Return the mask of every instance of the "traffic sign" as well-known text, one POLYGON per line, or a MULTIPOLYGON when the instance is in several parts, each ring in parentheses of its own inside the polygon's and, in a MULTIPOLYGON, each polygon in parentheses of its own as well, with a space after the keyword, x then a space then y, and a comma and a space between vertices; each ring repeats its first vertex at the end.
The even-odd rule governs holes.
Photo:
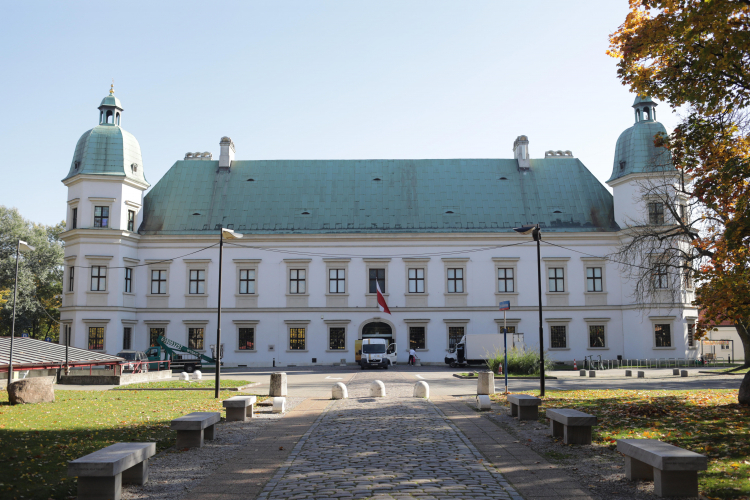
POLYGON ((503 311, 505 310, 509 310, 510 308, 510 301, 503 301, 499 303, 499 310, 503 311))
POLYGON ((29 334, 24 332, 24 333, 21 334, 21 337, 29 337, 29 334))
POLYGON ((45 341, 48 342, 52 342, 52 338, 48 336, 49 337, 45 337, 45 341))

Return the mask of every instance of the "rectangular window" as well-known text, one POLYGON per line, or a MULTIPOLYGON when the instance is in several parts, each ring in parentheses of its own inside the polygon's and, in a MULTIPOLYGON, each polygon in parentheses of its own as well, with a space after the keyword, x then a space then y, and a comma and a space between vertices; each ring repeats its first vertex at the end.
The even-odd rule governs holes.
POLYGON ((345 293, 345 269, 329 269, 329 293, 345 293))
POLYGON ((188 347, 192 349, 203 350, 204 348, 204 328, 188 328, 188 347))
POLYGON ((654 288, 659 289, 664 289, 668 288, 668 279, 667 266, 663 264, 656 264, 652 274, 654 282, 654 288))
POLYGON ((239 335, 239 339, 238 350, 255 350, 254 333, 254 328, 239 328, 238 337, 239 335))
POLYGON ((587 268, 587 292, 603 292, 602 279, 602 267, 595 267, 593 268, 587 268))
POLYGON ((425 327, 409 327, 409 343, 410 349, 426 349, 426 331, 425 327))
POLYGON ((605 329, 604 325, 589 325, 589 347, 594 348, 605 348, 605 329))
POLYGON ((548 268, 549 288, 549 292, 564 292, 564 268, 548 268))
POLYGON ((464 293, 463 278, 463 268, 450 268, 447 270, 448 274, 448 293, 464 293))
POLYGON ((240 269, 240 283, 239 294, 255 294, 255 269, 240 269))
POLYGON ((567 327, 564 325, 560 325, 556 326, 550 326, 551 339, 550 348, 567 348, 567 336, 566 331, 567 327))
POLYGON ((109 206, 95 206, 94 217, 94 228, 108 228, 109 212, 109 206))
POLYGON ((131 210, 128 210, 127 229, 129 231, 134 232, 135 216, 135 211, 131 210))
POLYGON ((77 214, 78 210, 77 207, 72 209, 72 220, 71 229, 76 229, 77 227, 77 214))
POLYGON ((654 328, 655 336, 655 341, 656 347, 672 347, 671 336, 671 324, 656 324, 654 328))
POLYGON ((205 270, 190 270, 189 277, 189 294, 205 294, 205 270))
POLYGON ((408 270, 408 279, 409 285, 408 287, 409 293, 424 293, 424 268, 412 268, 408 270))
POLYGON ((694 341, 695 333, 695 324, 691 323, 687 325, 687 335, 688 347, 695 347, 695 339, 694 341))
POLYGON ((385 269, 369 269, 369 293, 376 293, 376 286, 379 285, 381 293, 386 293, 385 280, 385 269))
POLYGON ((104 327, 89 327, 88 346, 88 350, 104 350, 104 327))
POLYGON ((132 275, 133 269, 131 268, 125 268, 125 290, 123 290, 127 293, 132 293, 132 275))
POLYGON ((306 294, 306 269, 290 269, 290 294, 306 294))
POLYGON ((514 293, 514 268, 498 268, 498 293, 514 293))
POLYGON ((70 265, 69 270, 69 280, 68 291, 70 292, 74 291, 74 273, 75 267, 70 265))
POLYGON ((157 340, 160 336, 161 337, 165 336, 165 328, 149 328, 149 346, 153 347, 158 345, 157 340))
POLYGON ((91 291, 106 291, 106 274, 107 270, 106 266, 91 266, 91 291))
POLYGON ((167 276, 167 270, 152 270, 151 275, 151 294, 166 294, 167 276))
POLYGON ((455 348, 458 343, 460 342, 464 335, 465 327, 449 327, 448 331, 449 335, 449 348, 451 349, 455 348))
POLYGON ((693 282, 693 272, 691 263, 685 263, 686 268, 683 271, 683 280, 684 288, 689 290, 693 288, 694 283, 693 282))
POLYGON ((663 203, 657 202, 648 203, 649 217, 649 224, 656 225, 664 225, 664 208, 663 203))
POLYGON ((329 350, 344 350, 346 345, 345 340, 345 328, 339 327, 330 327, 329 330, 329 350))
POLYGON ((289 344, 290 346, 290 350, 305 350, 305 328, 290 328, 290 340, 289 344))
POLYGON ((132 328, 130 327, 124 327, 123 332, 123 350, 128 350, 132 349, 132 328))
POLYGON ((680 204, 679 207, 679 212, 681 220, 681 222, 686 224, 688 221, 688 217, 687 206, 684 204, 680 204))

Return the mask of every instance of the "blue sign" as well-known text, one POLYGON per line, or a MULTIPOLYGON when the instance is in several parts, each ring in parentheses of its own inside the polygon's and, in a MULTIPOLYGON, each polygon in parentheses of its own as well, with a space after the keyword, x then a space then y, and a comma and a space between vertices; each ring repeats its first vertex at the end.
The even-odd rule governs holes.
POLYGON ((45 341, 48 342, 52 342, 52 338, 50 337, 45 337, 45 341))
POLYGON ((23 333, 22 332, 21 337, 29 337, 29 334, 27 333, 23 333))
POLYGON ((504 301, 499 303, 499 310, 509 310, 510 308, 510 301, 504 301))

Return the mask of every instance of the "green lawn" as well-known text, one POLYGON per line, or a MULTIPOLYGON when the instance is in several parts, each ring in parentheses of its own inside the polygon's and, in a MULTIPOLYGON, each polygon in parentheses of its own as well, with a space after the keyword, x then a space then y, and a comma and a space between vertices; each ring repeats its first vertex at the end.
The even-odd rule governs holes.
MULTIPOLYGON (((540 407, 540 422, 545 422, 545 408, 561 407, 577 409, 597 416, 600 424, 593 430, 593 444, 615 449, 617 439, 626 438, 658 439, 709 457, 709 469, 699 473, 699 485, 701 493, 709 498, 728 499, 749 498, 750 489, 750 407, 737 404, 737 390, 663 391, 590 390, 586 391, 548 391, 540 407)), ((494 394, 492 400, 507 404, 503 394, 494 394)), ((527 394, 538 395, 538 391, 531 391, 527 394)), ((570 452, 575 454, 575 447, 570 447, 570 452)))
MULTIPOLYGON (((0 499, 42 498, 65 499, 76 495, 76 479, 67 477, 67 462, 117 442, 144 441, 156 441, 158 451, 174 445, 176 434, 168 429, 172 419, 194 411, 222 411, 222 399, 236 395, 236 392, 221 391, 219 399, 214 399, 211 391, 160 392, 78 391, 58 390, 55 403, 10 406, 6 391, 0 394, 0 499)), ((258 397, 259 402, 267 397, 258 397)))
POLYGON ((736 365, 735 367, 725 368, 727 369, 719 370, 715 371, 715 373, 726 373, 730 372, 733 374, 744 374, 750 371, 750 368, 746 368, 738 369, 736 368, 741 365, 736 365))
MULTIPOLYGON (((114 390, 150 389, 163 388, 171 389, 184 388, 215 388, 215 381, 212 379, 184 381, 180 380, 169 380, 131 384, 115 387, 114 390)), ((220 384, 221 388, 232 388, 241 387, 253 382, 244 380, 239 380, 221 379, 220 384)))
MULTIPOLYGON (((512 374, 512 373, 508 375, 508 378, 534 378, 538 379, 540 375, 534 375, 512 374)), ((457 374, 461 376, 468 377, 477 378, 478 376, 477 372, 471 372, 467 373, 466 372, 457 374)), ((504 375, 495 373, 494 377, 495 381, 500 381, 504 380, 504 375)), ((554 379, 557 377, 551 376, 546 376, 545 378, 554 379)))

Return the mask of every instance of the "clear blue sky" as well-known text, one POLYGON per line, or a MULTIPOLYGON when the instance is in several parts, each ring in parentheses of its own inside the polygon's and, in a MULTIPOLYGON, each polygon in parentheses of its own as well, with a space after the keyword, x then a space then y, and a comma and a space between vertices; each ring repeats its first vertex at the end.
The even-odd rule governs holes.
MULTIPOLYGON (((68 171, 78 137, 97 124, 99 102, 107 94, 112 77, 125 110, 122 125, 140 141, 146 178, 153 184, 188 151, 210 151, 218 159, 220 137, 228 134, 235 142, 238 159, 472 158, 510 158, 513 139, 522 134, 529 136, 531 157, 543 157, 545 150, 571 150, 603 183, 610 175, 617 136, 633 123, 632 96, 616 77, 616 61, 607 56, 608 36, 625 20, 627 0, 524 1, 420 0, 380 0, 184 2, 1 2, 0 44, 0 141, 3 181, 0 185, 0 204, 17 207, 26 218, 52 225, 66 216, 66 189, 60 181, 68 171)), ((656 114, 670 131, 677 119, 663 103, 656 114)))

